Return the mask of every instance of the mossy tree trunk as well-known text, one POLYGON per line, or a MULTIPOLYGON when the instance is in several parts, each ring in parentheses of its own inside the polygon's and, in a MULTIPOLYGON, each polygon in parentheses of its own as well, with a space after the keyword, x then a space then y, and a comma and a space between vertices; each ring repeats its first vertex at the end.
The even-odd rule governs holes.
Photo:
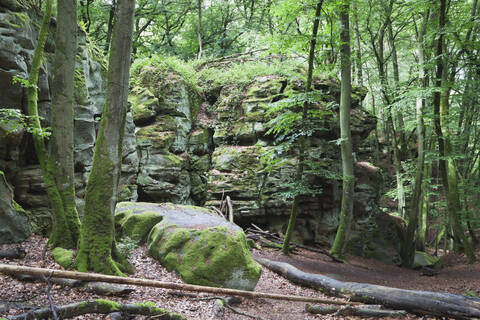
POLYGON ((73 84, 74 56, 77 43, 72 41, 70 37, 75 37, 76 29, 76 17, 73 22, 71 12, 76 16, 75 6, 71 8, 72 3, 60 2, 58 6, 59 18, 57 26, 62 32, 57 32, 56 43, 57 47, 55 59, 59 59, 55 63, 52 108, 52 141, 50 145, 52 152, 47 153, 44 137, 44 133, 40 121, 38 111, 38 78, 52 10, 52 0, 47 0, 40 30, 32 61, 28 82, 28 113, 32 120, 34 146, 40 165, 52 211, 53 219, 52 233, 50 239, 50 244, 54 247, 74 248, 77 244, 79 225, 78 217, 75 206, 75 200, 73 176, 73 84), (65 29, 68 35, 62 34, 65 29))
MULTIPOLYGON (((314 23, 313 21, 312 36, 310 42, 309 58, 308 62, 307 79, 305 90, 306 93, 310 92, 312 87, 314 62, 316 42, 319 24, 319 19, 321 12, 323 0, 320 0, 317 4, 316 9, 314 23)), ((295 227, 298 207, 298 203, 300 194, 295 194, 293 201, 289 220, 282 248, 282 252, 288 256, 289 251, 289 245, 294 227, 295 227)), ((297 184, 301 183, 304 169, 305 153, 305 136, 301 135, 299 139, 299 153, 297 169, 296 168, 295 183, 297 184)), ((309 104, 306 101, 303 105, 302 116, 302 123, 306 121, 309 104)))
POLYGON ((350 123, 351 93, 351 75, 349 17, 349 1, 345 0, 341 3, 340 10, 340 21, 341 25, 340 36, 341 45, 340 49, 341 59, 341 86, 340 109, 341 150, 343 177, 343 185, 340 220, 335 239, 330 252, 335 257, 340 258, 344 255, 353 216, 354 184, 355 180, 353 166, 353 156, 350 123))
POLYGON ((439 14, 439 32, 436 51, 436 86, 440 88, 440 92, 436 91, 433 96, 435 129, 438 139, 440 160, 439 165, 440 173, 445 191, 450 222, 453 230, 453 235, 456 247, 462 246, 466 253, 468 262, 471 263, 475 260, 475 257, 472 246, 469 240, 466 236, 459 216, 461 207, 458 189, 458 183, 456 174, 456 167, 451 155, 451 148, 448 125, 449 107, 449 94, 450 88, 448 87, 447 78, 448 69, 446 67, 446 61, 444 55, 444 32, 446 24, 447 0, 441 0, 439 14))
POLYGON ((57 31, 55 37, 56 47, 52 91, 51 124, 54 129, 50 139, 47 167, 52 177, 54 177, 59 199, 61 203, 54 215, 54 221, 49 241, 53 247, 61 247, 72 248, 76 247, 79 235, 80 223, 75 203, 74 158, 74 82, 75 60, 77 41, 77 6, 75 0, 58 0, 57 7, 57 31))
POLYGON ((126 115, 129 71, 131 56, 135 0, 120 0, 115 14, 115 21, 110 49, 106 99, 95 149, 92 168, 87 184, 84 215, 82 223, 80 241, 76 261, 76 265, 79 271, 85 271, 89 270, 109 274, 122 275, 126 272, 131 272, 132 268, 124 258, 119 254, 115 244, 114 233, 114 213, 117 200, 117 190, 121 172, 123 137, 126 115))

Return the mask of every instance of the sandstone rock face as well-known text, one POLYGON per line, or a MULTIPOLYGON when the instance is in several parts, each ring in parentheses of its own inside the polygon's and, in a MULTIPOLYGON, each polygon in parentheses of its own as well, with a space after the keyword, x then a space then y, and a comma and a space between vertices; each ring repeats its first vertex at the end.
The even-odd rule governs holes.
MULTIPOLYGON (((150 65, 139 72, 137 80, 142 89, 133 89, 130 102, 139 101, 138 106, 132 105, 132 109, 139 114, 137 140, 140 151, 139 199, 143 201, 185 203, 220 207, 221 199, 229 195, 233 202, 236 222, 247 227, 251 221, 275 231, 284 232, 290 211, 289 188, 287 184, 293 179, 297 160, 294 151, 287 154, 275 154, 275 137, 267 133, 271 126, 269 122, 273 116, 265 113, 270 105, 304 89, 302 82, 278 76, 257 77, 248 85, 240 88, 234 84, 218 88, 203 88, 206 99, 200 107, 193 87, 173 71, 163 73, 150 65), (265 161, 267 157, 283 160, 271 170, 267 170, 265 161), (177 111, 164 107, 165 101, 177 106, 177 111), (179 140, 186 141, 186 146, 179 147, 179 140)), ((299 207, 299 215, 294 236, 295 240, 325 243, 332 242, 338 225, 339 207, 341 196, 341 164, 339 147, 331 141, 339 138, 338 116, 339 82, 327 79, 314 81, 316 93, 324 97, 322 102, 316 104, 312 107, 325 111, 324 117, 316 120, 316 127, 308 142, 308 158, 316 163, 318 173, 306 175, 310 185, 319 190, 318 195, 302 197, 299 207)), ((356 166, 357 178, 355 205, 356 217, 361 221, 374 219, 381 214, 376 205, 381 177, 376 168, 369 164, 356 166)), ((376 125, 376 119, 357 105, 366 93, 361 88, 353 93, 352 128, 356 153, 361 154, 359 146, 376 125)), ((355 234, 360 234, 367 229, 364 222, 354 227, 355 234)))
POLYGON ((251 258, 244 234, 241 228, 217 216, 211 211, 204 208, 166 203, 162 204, 135 202, 122 202, 117 205, 116 214, 116 221, 122 234, 141 243, 145 238, 149 253, 170 270, 175 270, 182 278, 187 283, 247 290, 253 290, 257 284, 261 271, 261 266, 251 258))
MULTIPOLYGON (((27 78, 38 33, 36 26, 40 20, 36 13, 23 7, 15 1, 1 1, 0 6, 0 85, 1 90, 0 111, 0 118, 4 119, 8 114, 8 122, 0 121, 0 170, 4 171, 8 181, 14 186, 15 197, 28 213, 33 230, 40 233, 46 233, 51 220, 48 199, 45 191, 41 174, 34 150, 31 138, 23 126, 22 119, 27 110, 26 91, 21 85, 12 83, 13 77, 27 78)), ((100 51, 92 44, 87 41, 85 34, 79 31, 78 48, 76 59, 75 84, 75 139, 74 143, 77 202, 78 210, 82 212, 85 188, 92 161, 95 141, 105 97, 105 59, 100 51)), ((139 162, 136 147, 135 128, 131 113, 128 113, 124 139, 122 177, 120 185, 120 198, 124 200, 136 200, 136 180, 139 162)), ((39 113, 43 117, 42 125, 48 128, 49 122, 51 67, 54 50, 53 32, 54 28, 52 24, 45 49, 47 56, 47 63, 43 64, 39 77, 39 113)))
POLYGON ((11 188, 5 180, 4 172, 0 171, 0 244, 20 242, 27 238, 31 233, 31 232, 25 211, 13 200, 13 193, 11 188))

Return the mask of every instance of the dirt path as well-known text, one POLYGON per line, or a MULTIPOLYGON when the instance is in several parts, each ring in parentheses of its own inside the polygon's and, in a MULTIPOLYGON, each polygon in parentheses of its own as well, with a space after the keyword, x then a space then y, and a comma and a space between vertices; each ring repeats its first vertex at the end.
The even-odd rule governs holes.
MULTIPOLYGON (((450 257, 445 268, 436 277, 424 277, 418 272, 385 265, 372 260, 350 257, 350 264, 339 264, 322 255, 303 250, 288 257, 281 255, 278 251, 266 249, 253 251, 253 256, 273 259, 290 263, 304 271, 320 273, 345 281, 366 282, 413 289, 447 291, 461 294, 471 291, 480 294, 480 264, 468 266, 463 264, 455 265, 455 262, 464 262, 463 256, 450 257)), ((94 299, 105 298, 124 303, 153 301, 157 306, 179 313, 187 319, 197 320, 216 319, 235 319, 244 320, 252 318, 239 315, 226 310, 223 317, 214 316, 214 300, 200 300, 174 291, 152 288, 134 287, 135 291, 126 297, 109 297, 99 296, 82 288, 71 288, 54 285, 51 290, 52 299, 56 305, 60 305, 94 299)), ((22 282, 7 276, 0 274, 0 317, 22 313, 26 304, 35 307, 43 307, 48 305, 48 299, 45 293, 46 284, 36 282, 32 283, 22 282), (20 305, 8 310, 1 311, 4 303, 20 305)), ((243 299, 241 304, 236 307, 239 311, 267 320, 335 319, 331 316, 315 316, 304 312, 305 304, 261 299, 243 299)), ((175 273, 169 272, 156 261, 147 255, 144 246, 132 251, 129 260, 135 265, 136 271, 133 277, 147 278, 165 281, 182 282, 175 273)), ((315 290, 295 285, 263 267, 263 272, 255 291, 329 298, 315 290)), ((44 260, 41 253, 47 239, 34 236, 22 244, 27 253, 25 259, 9 261, 0 259, 0 263, 6 263, 53 268, 60 268, 53 260, 48 251, 44 260)), ((75 319, 102 319, 100 315, 85 315, 75 319)), ((410 315, 408 319, 417 319, 415 315, 410 315)), ((200 294, 197 298, 204 298, 208 296, 200 294)), ((138 316, 134 319, 147 319, 138 316)), ((0 248, 9 247, 3 244, 0 248)))
MULTIPOLYGON (((406 289, 436 291, 443 291, 460 294, 475 294, 480 297, 480 262, 470 265, 466 265, 466 258, 462 255, 450 255, 444 259, 444 267, 440 269, 438 274, 432 277, 422 275, 420 271, 407 269, 385 264, 375 260, 361 258, 354 256, 348 256, 349 263, 345 264, 336 263, 324 255, 304 250, 300 250, 294 254, 286 256, 277 251, 267 251, 264 250, 252 252, 254 257, 263 257, 275 260, 289 263, 306 272, 322 274, 343 281, 362 282, 406 289)), ((480 256, 480 251, 477 251, 477 256, 480 256)))

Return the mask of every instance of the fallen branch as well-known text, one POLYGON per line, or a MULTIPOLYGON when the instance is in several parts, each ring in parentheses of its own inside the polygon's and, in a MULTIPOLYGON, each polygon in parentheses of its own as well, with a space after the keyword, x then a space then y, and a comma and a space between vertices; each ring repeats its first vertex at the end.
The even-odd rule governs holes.
POLYGON ((228 216, 229 222, 233 223, 234 222, 233 213, 233 207, 230 196, 226 196, 226 200, 228 208, 228 216))
MULTIPOLYGON (((55 308, 58 315, 61 319, 67 318, 71 318, 90 313, 103 314, 109 314, 115 312, 121 312, 129 314, 135 314, 153 316, 161 316, 161 319, 170 320, 179 320, 183 319, 180 315, 172 313, 163 309, 139 304, 121 304, 116 302, 100 299, 100 300, 79 302, 57 307, 55 308)), ((51 318, 53 314, 51 308, 44 308, 7 318, 10 320, 17 320, 44 319, 51 318)))
POLYGON ((165 282, 154 280, 114 276, 92 273, 87 273, 50 269, 23 266, 3 264, 0 264, 0 272, 7 274, 28 274, 36 276, 44 275, 53 278, 64 278, 77 279, 87 281, 95 281, 151 287, 198 292, 204 292, 224 295, 241 296, 251 298, 260 298, 280 300, 306 302, 330 304, 343 305, 355 304, 357 303, 337 300, 333 300, 314 297, 309 297, 258 292, 240 290, 224 288, 211 287, 171 282, 165 282))
POLYGON ((255 259, 264 266, 295 283, 317 289, 321 289, 325 292, 335 295, 339 293, 350 295, 352 301, 360 301, 364 303, 380 304, 391 308, 405 310, 417 314, 430 315, 460 319, 465 319, 480 318, 480 299, 477 298, 442 292, 420 291, 400 289, 377 285, 352 282, 343 282, 318 274, 313 274, 304 272, 287 263, 273 261, 266 259, 259 258, 255 259))
POLYGON ((253 55, 254 53, 267 51, 269 49, 267 48, 260 48, 262 49, 258 49, 247 52, 238 53, 223 57, 220 58, 207 61, 199 65, 196 69, 198 71, 202 69, 206 66, 221 62, 230 60, 234 60, 240 57, 248 55, 253 55))
MULTIPOLYGON (((334 256, 327 251, 321 249, 315 248, 294 242, 291 242, 291 244, 297 247, 314 252, 320 253, 325 255, 329 257, 334 261, 339 263, 343 263, 343 261, 334 256)), ((256 225, 252 223, 251 224, 255 229, 248 228, 245 232, 249 232, 263 235, 270 238, 275 241, 280 241, 282 244, 284 240, 282 237, 278 236, 267 231, 262 230, 261 228, 256 225)))
POLYGON ((52 316, 54 320, 58 320, 58 317, 54 303, 50 293, 51 289, 51 285, 50 278, 48 278, 42 277, 45 279, 43 280, 47 282, 46 294, 48 298, 51 315, 52 316))
POLYGON ((225 219, 225 217, 221 211, 215 207, 213 206, 209 207, 214 210, 217 214, 218 216, 224 219, 225 219))
POLYGON ((122 297, 127 295, 134 291, 134 289, 121 285, 115 285, 103 282, 95 282, 91 281, 87 282, 80 280, 76 280, 64 278, 47 278, 43 275, 39 276, 36 276, 24 274, 12 274, 14 278, 19 280, 29 282, 40 281, 52 284, 71 287, 84 287, 87 291, 92 292, 98 295, 107 296, 115 296, 122 297))

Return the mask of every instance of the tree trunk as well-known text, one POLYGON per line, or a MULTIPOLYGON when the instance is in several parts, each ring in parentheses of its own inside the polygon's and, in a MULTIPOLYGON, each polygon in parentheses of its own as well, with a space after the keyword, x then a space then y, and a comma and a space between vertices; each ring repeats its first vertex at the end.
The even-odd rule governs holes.
POLYGON ((197 0, 198 14, 198 28, 197 32, 198 44, 198 50, 197 59, 201 59, 202 55, 203 46, 202 45, 202 0, 197 0))
POLYGON ((353 7, 354 23, 355 41, 356 49, 357 81, 357 85, 362 86, 363 86, 363 70, 362 66, 361 45, 360 34, 359 25, 358 14, 357 1, 353 1, 353 7))
MULTIPOLYGON (((310 46, 307 76, 307 81, 305 91, 307 93, 311 91, 313 76, 314 61, 317 32, 318 34, 319 21, 323 0, 321 0, 317 3, 315 17, 313 24, 312 37, 310 41, 310 46)), ((282 248, 282 252, 287 255, 289 251, 289 245, 293 230, 295 226, 298 207, 299 194, 295 194, 293 201, 289 220, 283 244, 282 248)), ((297 169, 296 168, 295 182, 300 183, 302 179, 304 169, 305 147, 305 138, 303 134, 299 137, 299 153, 297 169)), ((307 121, 307 112, 309 105, 306 101, 303 105, 302 116, 302 122, 307 121)))
MULTIPOLYGON (((392 22, 390 18, 388 20, 388 35, 389 41, 391 48, 391 54, 393 71, 393 75, 395 86, 394 97, 395 101, 398 97, 398 93, 400 80, 398 58, 394 35, 393 36, 393 31, 392 22)), ((396 121, 395 123, 396 127, 396 131, 399 137, 398 149, 399 153, 398 156, 400 160, 404 160, 406 158, 408 150, 406 137, 405 136, 405 126, 403 116, 401 112, 397 108, 395 112, 395 117, 396 121)))
MULTIPOLYGON (((41 169, 54 220, 51 241, 52 246, 62 246, 68 248, 75 247, 78 234, 78 219, 74 202, 73 181, 66 177, 56 177, 56 169, 66 172, 71 168, 72 172, 67 175, 73 178, 73 145, 68 145, 67 140, 59 143, 58 134, 65 134, 73 138, 73 132, 67 133, 68 127, 54 116, 52 120, 53 133, 52 137, 53 141, 51 147, 57 154, 65 152, 60 159, 55 159, 55 153, 50 159, 46 149, 43 130, 41 126, 38 111, 38 77, 52 9, 52 0, 47 0, 45 11, 32 60, 32 64, 28 80, 29 84, 27 93, 28 97, 28 113, 32 120, 31 124, 34 129, 32 133, 34 145, 41 169), (69 148, 72 148, 72 158, 68 156, 69 148), (57 188, 61 184, 61 191, 57 188), (65 212, 66 207, 70 212, 65 212), (71 159, 72 163, 68 164, 71 159)), ((69 90, 68 86, 73 84, 73 78, 69 85, 69 78, 64 78, 63 69, 56 63, 54 73, 54 81, 60 85, 65 84, 65 90, 69 90)), ((53 90, 52 114, 55 113, 56 108, 63 107, 58 100, 58 91, 53 90)), ((69 59, 64 65, 66 69, 73 68, 69 59)), ((68 120, 68 111, 63 120, 67 123, 74 119, 68 120)), ((71 49, 72 43, 66 43, 66 50, 71 49)), ((71 93, 66 91, 65 98, 71 93)), ((63 61, 58 53, 56 57, 63 61)), ((73 77, 73 71, 68 75, 73 77)), ((73 100, 73 86, 71 92, 73 100)), ((63 3, 58 6, 63 8, 63 3)))
POLYGON ((123 136, 126 115, 129 71, 131 55, 135 0, 120 0, 118 6, 110 50, 106 99, 95 149, 91 173, 88 180, 85 201, 85 211, 82 223, 80 243, 76 261, 76 265, 79 271, 91 270, 111 274, 123 275, 123 272, 130 272, 132 268, 124 258, 119 254, 114 242, 114 213, 117 200, 117 190, 121 172, 123 136))
POLYGON ((114 27, 114 19, 116 8, 117 5, 116 0, 113 0, 111 4, 110 3, 109 18, 107 28, 106 42, 105 44, 104 53, 107 54, 109 50, 110 46, 111 39, 113 27, 114 27))
POLYGON ((341 86, 340 109, 341 150, 343 177, 342 196, 340 220, 335 239, 331 249, 331 254, 338 258, 342 258, 344 254, 350 230, 350 226, 353 218, 353 209, 354 187, 355 180, 353 168, 353 156, 350 123, 351 93, 351 74, 350 51, 349 14, 349 1, 344 1, 340 7, 340 18, 341 26, 340 37, 341 45, 340 49, 341 59, 341 86))
MULTIPOLYGON (((424 141, 425 129, 423 117, 425 100, 419 96, 416 101, 416 114, 417 150, 418 154, 416 171, 408 213, 408 222, 406 234, 401 247, 402 265, 409 268, 413 265, 416 247, 415 246, 415 233, 417 229, 422 207, 422 192, 424 168, 424 141)), ((428 10, 424 15, 421 31, 419 33, 417 41, 417 49, 419 61, 419 80, 423 90, 426 86, 426 82, 424 69, 425 65, 425 57, 423 45, 425 32, 428 19, 428 10)), ((425 227, 423 217, 421 223, 423 225, 422 232, 423 235, 421 241, 424 246, 425 234, 423 231, 425 227)))
POLYGON ((444 31, 446 23, 446 0, 440 0, 439 23, 439 34, 437 42, 436 55, 436 86, 440 88, 440 92, 436 91, 433 98, 434 108, 434 115, 435 129, 438 139, 440 160, 439 161, 439 167, 446 196, 448 210, 451 224, 452 224, 454 241, 457 248, 462 244, 467 256, 468 262, 471 263, 476 259, 470 241, 466 236, 460 221, 459 216, 461 206, 459 198, 458 187, 455 164, 450 154, 451 150, 449 135, 449 131, 446 127, 448 119, 449 105, 449 90, 447 82, 447 69, 445 65, 444 48, 444 31))
POLYGON ((52 247, 75 248, 78 242, 80 223, 75 202, 75 197, 73 136, 74 132, 74 118, 73 114, 74 96, 74 83, 77 30, 77 12, 75 0, 59 0, 57 6, 57 31, 55 37, 56 48, 52 90, 51 123, 53 129, 50 142, 47 166, 50 176, 54 178, 56 187, 58 191, 58 208, 53 211, 53 225, 49 241, 52 247))

